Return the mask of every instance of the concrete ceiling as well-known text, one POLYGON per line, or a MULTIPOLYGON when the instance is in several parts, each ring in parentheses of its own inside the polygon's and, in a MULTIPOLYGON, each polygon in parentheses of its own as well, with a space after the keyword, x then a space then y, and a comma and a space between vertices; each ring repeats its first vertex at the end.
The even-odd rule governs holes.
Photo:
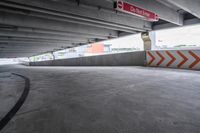
POLYGON ((199 23, 200 13, 199 6, 200 8, 200 0, 125 0, 128 2, 156 13, 160 16, 160 21, 152 23, 138 17, 137 17, 123 13, 117 12, 113 9, 114 0, 0 0, 0 58, 26 57, 60 49, 73 47, 90 43, 118 37, 130 34, 133 34, 152 30, 199 23))

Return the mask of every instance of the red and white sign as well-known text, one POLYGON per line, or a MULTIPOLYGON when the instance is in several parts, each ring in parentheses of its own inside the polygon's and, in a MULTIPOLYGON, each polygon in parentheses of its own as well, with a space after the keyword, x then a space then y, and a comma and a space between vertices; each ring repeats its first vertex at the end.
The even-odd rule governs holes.
POLYGON ((140 17, 147 19, 149 21, 158 21, 159 19, 158 15, 154 13, 149 11, 136 6, 132 4, 130 4, 126 2, 119 0, 115 3, 115 8, 118 12, 119 11, 130 14, 140 17))
POLYGON ((195 69, 200 70, 200 50, 168 50, 164 51, 147 51, 146 55, 147 61, 147 65, 150 66, 165 67, 180 68, 191 69, 195 69))

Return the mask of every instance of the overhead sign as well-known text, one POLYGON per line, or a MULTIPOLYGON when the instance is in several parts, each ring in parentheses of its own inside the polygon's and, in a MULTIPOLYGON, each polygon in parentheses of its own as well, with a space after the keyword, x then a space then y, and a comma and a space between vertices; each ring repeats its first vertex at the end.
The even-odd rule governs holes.
POLYGON ((117 1, 116 1, 114 6, 115 10, 130 14, 140 17, 144 18, 149 21, 158 21, 159 19, 158 15, 157 14, 141 8, 129 3, 119 0, 117 1))

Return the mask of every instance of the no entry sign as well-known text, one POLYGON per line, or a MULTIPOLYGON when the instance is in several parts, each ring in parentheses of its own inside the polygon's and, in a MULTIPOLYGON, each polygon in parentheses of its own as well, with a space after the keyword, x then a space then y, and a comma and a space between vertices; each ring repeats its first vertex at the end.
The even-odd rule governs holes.
POLYGON ((119 0, 115 2, 114 7, 117 11, 119 11, 130 14, 140 17, 147 19, 149 21, 158 21, 159 19, 158 15, 154 13, 147 10, 141 8, 129 3, 119 0))

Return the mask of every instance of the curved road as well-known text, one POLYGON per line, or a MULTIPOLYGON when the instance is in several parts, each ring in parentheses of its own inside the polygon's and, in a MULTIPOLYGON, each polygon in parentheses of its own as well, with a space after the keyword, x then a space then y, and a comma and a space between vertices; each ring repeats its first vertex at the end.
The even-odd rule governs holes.
POLYGON ((200 127, 200 71, 195 71, 168 69, 139 67, 39 67, 12 66, 0 69, 24 75, 29 78, 31 82, 29 94, 25 102, 9 124, 5 128, 5 133, 200 133, 200 127))

